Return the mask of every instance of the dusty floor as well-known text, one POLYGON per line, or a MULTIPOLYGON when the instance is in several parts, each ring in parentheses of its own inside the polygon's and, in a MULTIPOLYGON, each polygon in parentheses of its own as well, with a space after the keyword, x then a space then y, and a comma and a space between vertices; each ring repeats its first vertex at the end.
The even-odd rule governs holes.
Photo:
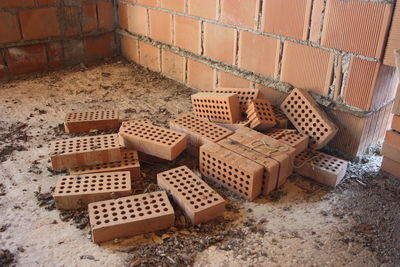
MULTIPOLYGON (((177 208, 176 227, 165 231, 106 243, 99 246, 91 242, 86 212, 66 213, 57 211, 49 193, 59 174, 51 172, 47 146, 50 140, 68 137, 62 131, 61 124, 65 113, 74 110, 118 108, 125 118, 149 117, 157 124, 164 124, 169 119, 190 109, 190 96, 193 92, 189 89, 139 67, 122 62, 114 62, 83 69, 75 68, 47 74, 33 76, 0 84, 0 265, 35 266, 124 266, 155 265, 174 266, 178 265, 217 266, 400 266, 400 180, 386 176, 379 172, 380 157, 372 152, 359 163, 351 165, 345 180, 334 190, 319 185, 301 177, 293 176, 283 188, 268 198, 259 199, 252 203, 246 202, 217 187, 218 191, 229 200, 224 218, 198 227, 191 227, 177 208)), ((183 154, 177 161, 167 164, 142 164, 144 176, 143 183, 135 184, 136 192, 156 190, 154 183, 157 172, 182 164, 193 165, 191 158, 183 154)))

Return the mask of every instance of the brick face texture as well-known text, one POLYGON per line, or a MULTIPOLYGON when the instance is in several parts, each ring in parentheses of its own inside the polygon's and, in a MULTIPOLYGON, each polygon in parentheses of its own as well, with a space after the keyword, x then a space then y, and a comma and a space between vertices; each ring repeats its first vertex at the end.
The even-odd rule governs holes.
POLYGON ((22 32, 24 39, 30 40, 44 38, 53 36, 57 36, 61 34, 59 24, 57 18, 57 10, 53 7, 48 8, 32 9, 24 10, 20 11, 19 14, 21 21, 22 32))
POLYGON ((200 33, 201 35, 201 22, 194 19, 181 16, 175 16, 174 41, 175 45, 194 53, 200 54, 201 48, 200 33), (190 38, 187 37, 190 36, 190 38))
POLYGON ((172 43, 172 15, 167 13, 155 10, 149 10, 150 30, 150 37, 153 39, 167 43, 172 43))
POLYGON ((0 11, 0 25, 4 25, 0 27, 0 43, 14 42, 19 41, 21 37, 20 35, 17 16, 12 14, 12 13, 0 11))
POLYGON ((384 57, 384 64, 394 67, 396 66, 394 54, 394 50, 400 48, 400 33, 399 35, 400 29, 400 5, 396 5, 393 16, 393 18, 391 26, 386 49, 384 57))
POLYGON ((258 23, 258 16, 260 0, 221 0, 221 21, 225 23, 230 24, 236 25, 249 28, 256 28, 258 23))
POLYGON ((188 2, 188 13, 191 15, 202 17, 209 19, 216 19, 219 7, 219 0, 187 0, 188 2))
POLYGON ((212 58, 221 61, 228 64, 234 64, 235 57, 236 37, 236 31, 233 29, 210 23, 205 23, 204 28, 204 56, 212 58))

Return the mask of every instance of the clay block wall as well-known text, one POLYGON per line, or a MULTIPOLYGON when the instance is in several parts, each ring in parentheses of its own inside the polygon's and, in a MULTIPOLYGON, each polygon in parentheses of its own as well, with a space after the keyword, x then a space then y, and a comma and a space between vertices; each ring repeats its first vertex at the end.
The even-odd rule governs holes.
POLYGON ((114 4, 112 0, 0 0, 0 77, 8 76, 31 72, 47 70, 70 64, 75 64, 112 56, 116 54, 115 31, 116 20, 114 4))
POLYGON ((275 105, 280 104, 289 92, 295 87, 309 90, 320 104, 324 105, 328 115, 341 129, 330 145, 354 156, 381 140, 388 123, 388 117, 398 79, 394 67, 382 64, 391 24, 395 1, 327 0, 131 0, 118 0, 119 26, 117 32, 121 39, 122 54, 127 58, 182 83, 200 90, 208 90, 218 87, 237 87, 256 88, 275 105))

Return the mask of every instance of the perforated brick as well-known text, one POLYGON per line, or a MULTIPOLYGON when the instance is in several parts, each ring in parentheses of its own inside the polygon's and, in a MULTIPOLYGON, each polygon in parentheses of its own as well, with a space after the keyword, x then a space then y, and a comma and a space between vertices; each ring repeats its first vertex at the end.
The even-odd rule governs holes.
POLYGON ((207 119, 213 122, 232 123, 239 121, 241 116, 240 111, 239 99, 237 94, 227 93, 222 93, 202 92, 191 96, 194 113, 200 118, 207 119))
POLYGON ((196 116, 192 114, 184 114, 173 120, 169 122, 170 129, 180 132, 182 132, 188 135, 188 147, 190 147, 193 152, 197 152, 196 155, 198 155, 198 150, 200 146, 208 142, 216 142, 232 134, 233 132, 227 129, 210 122, 206 120, 201 119, 196 116))
POLYGON ((276 125, 276 117, 274 112, 272 106, 268 100, 262 99, 251 100, 247 112, 247 117, 250 122, 250 128, 255 129, 261 131, 269 129, 276 125))
POLYGON ((85 207, 90 203, 129 195, 132 194, 130 173, 126 171, 124 172, 114 172, 78 175, 73 175, 61 177, 57 182, 53 196, 55 200, 56 207, 59 209, 66 209, 64 210, 76 209, 85 207))
POLYGON ((288 119, 286 116, 279 107, 275 106, 272 106, 272 108, 274 112, 276 120, 276 123, 275 128, 282 129, 287 129, 288 127, 288 119))
POLYGON ((341 181, 345 174, 348 166, 348 162, 330 155, 317 151, 309 150, 309 149, 296 156, 295 161, 295 171, 300 174, 307 177, 326 185, 334 187, 341 181))
POLYGON ((263 166, 264 168, 262 184, 262 194, 267 195, 271 192, 276 189, 278 183, 279 171, 279 162, 270 157, 251 149, 248 147, 243 145, 236 141, 232 140, 228 138, 218 142, 218 144, 226 148, 263 166))
POLYGON ((109 130, 118 129, 120 125, 119 119, 119 115, 117 110, 102 110, 98 111, 76 112, 68 113, 65 118, 64 121, 65 132, 70 133, 75 133, 88 132, 91 130, 109 130))
POLYGON ((153 156, 168 160, 174 160, 179 154, 185 150, 187 143, 187 135, 182 133, 156 126, 145 122, 132 120, 123 123, 120 129, 119 134, 126 148, 137 150, 150 155, 153 156))
POLYGON ((92 234, 92 239, 95 243, 111 240, 115 238, 126 237, 166 229, 174 225, 175 217, 174 211, 164 190, 155 192, 125 197, 113 200, 108 200, 89 204, 89 216, 92 234))
POLYGON ((240 88, 225 88, 219 87, 221 88, 216 88, 214 91, 218 93, 230 93, 237 94, 239 98, 240 109, 242 113, 246 112, 248 107, 251 100, 256 99, 259 97, 259 91, 258 89, 240 88))
POLYGON ((172 195, 175 201, 184 211, 186 215, 190 218, 193 225, 194 225, 206 222, 218 217, 223 216, 225 208, 225 200, 205 182, 191 171, 186 165, 157 174, 157 182, 160 187, 170 192, 172 195))
POLYGON ((121 153, 122 159, 118 161, 112 162, 103 163, 91 166, 86 166, 73 168, 69 171, 71 175, 81 174, 94 173, 105 172, 126 171, 130 171, 130 176, 132 180, 139 180, 141 177, 140 168, 140 164, 137 151, 125 149, 121 149, 121 153))
POLYGON ((280 106, 282 110, 299 132, 310 137, 310 147, 314 149, 319 149, 323 147, 334 137, 338 130, 335 124, 333 124, 322 110, 318 106, 318 105, 311 95, 305 90, 295 88, 280 106))
POLYGON ((264 168, 258 164, 215 143, 209 143, 200 147, 199 163, 201 174, 214 181, 231 191, 246 199, 251 200, 255 199, 261 192, 262 180, 264 168))
POLYGON ((304 151, 308 146, 309 141, 309 137, 299 133, 295 130, 283 129, 272 129, 265 134, 273 138, 281 141, 286 144, 295 148, 296 150, 296 155, 297 155, 304 151))
POLYGON ((122 159, 120 151, 120 146, 117 134, 109 134, 107 135, 90 136, 84 137, 79 137, 55 141, 50 144, 52 166, 54 170, 59 170, 77 167, 94 165, 102 163, 118 161, 122 159))
POLYGON ((239 121, 233 124, 225 123, 220 123, 216 122, 214 123, 220 126, 225 128, 234 132, 235 131, 239 128, 245 126, 247 126, 247 128, 250 124, 251 123, 247 120, 243 121, 239 121))

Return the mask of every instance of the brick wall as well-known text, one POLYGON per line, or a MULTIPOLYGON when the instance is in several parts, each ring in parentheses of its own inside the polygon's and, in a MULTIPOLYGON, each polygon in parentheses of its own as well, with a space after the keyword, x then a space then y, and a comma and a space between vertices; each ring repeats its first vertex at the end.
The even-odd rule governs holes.
MULTIPOLYGON (((342 129, 330 145, 350 154, 358 154, 380 140, 387 125, 387 118, 398 80, 395 70, 390 64, 384 65, 383 61, 388 36, 391 26, 395 1, 327 0, 131 0, 118 0, 118 11, 120 28, 117 32, 121 39, 122 52, 125 57, 173 79, 199 90, 208 90, 218 87, 247 87, 260 89, 265 97, 271 99, 274 104, 279 104, 293 87, 308 89, 324 107, 330 116, 342 129)), ((400 19, 393 19, 394 23, 399 23, 400 19)))
POLYGON ((115 36, 115 10, 112 0, 0 0, 0 77, 45 70, 53 69, 64 65, 80 63, 115 55, 116 51, 115 36))

